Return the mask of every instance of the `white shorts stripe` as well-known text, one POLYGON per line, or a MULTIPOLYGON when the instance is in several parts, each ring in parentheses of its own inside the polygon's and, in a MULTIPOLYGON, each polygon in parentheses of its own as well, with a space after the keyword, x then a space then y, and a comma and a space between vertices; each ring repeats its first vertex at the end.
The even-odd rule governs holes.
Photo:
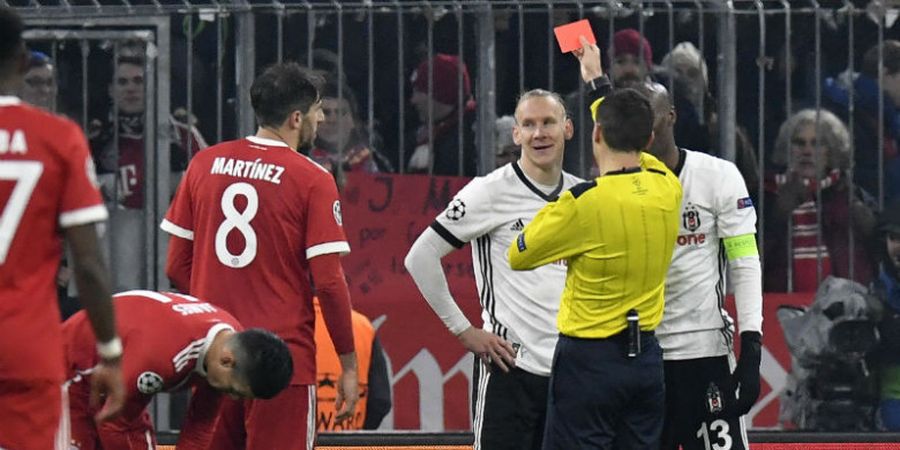
POLYGON ((475 404, 475 416, 473 422, 474 441, 473 450, 481 450, 482 430, 483 426, 486 397, 487 388, 490 380, 491 372, 482 361, 476 359, 476 369, 478 372, 478 383, 475 404))
POLYGON ((71 430, 70 418, 68 400, 68 384, 64 384, 61 388, 62 393, 61 400, 61 413, 59 425, 56 434, 54 446, 54 450, 69 450, 69 445, 71 438, 70 430, 71 430))
POLYGON ((315 421, 316 413, 316 385, 308 385, 308 401, 307 424, 306 449, 309 450, 313 450, 316 432, 316 425, 315 421))

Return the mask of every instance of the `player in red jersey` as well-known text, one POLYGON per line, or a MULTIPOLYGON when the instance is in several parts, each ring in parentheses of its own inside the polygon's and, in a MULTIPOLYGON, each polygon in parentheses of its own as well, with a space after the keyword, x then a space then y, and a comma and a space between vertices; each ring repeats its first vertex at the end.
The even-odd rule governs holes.
POLYGON ((66 346, 68 386, 72 428, 72 446, 81 450, 124 450, 154 448, 156 438, 146 408, 156 393, 187 387, 194 388, 190 406, 182 429, 179 448, 202 449, 208 447, 212 433, 217 405, 222 393, 241 398, 271 398, 287 386, 293 371, 291 356, 284 341, 271 333, 260 329, 242 330, 240 323, 229 313, 204 301, 187 295, 137 290, 114 295, 117 326, 127 355, 122 364, 126 390, 126 402, 122 414, 115 419, 98 425, 91 419, 96 410, 89 405, 87 382, 97 361, 93 348, 95 339, 84 312, 79 312, 63 324, 63 333, 66 346))
POLYGON ((100 394, 106 394, 105 407, 96 418, 104 420, 122 409, 123 391, 120 366, 121 344, 116 334, 106 272, 99 251, 94 223, 107 219, 107 213, 96 187, 93 166, 84 136, 75 123, 23 103, 11 94, 18 89, 27 64, 22 20, 10 8, 0 8, 0 200, 3 206, 0 210, 0 448, 23 450, 46 450, 65 443, 65 435, 56 436, 58 430, 68 431, 59 424, 65 401, 62 395, 63 357, 55 279, 62 252, 61 232, 69 243, 73 254, 75 279, 95 331, 101 343, 97 349, 101 356, 94 381, 93 400, 98 402, 100 394))
POLYGON ((351 415, 358 397, 357 366, 352 334, 349 295, 339 256, 350 251, 343 230, 337 188, 330 173, 295 150, 314 139, 316 128, 323 116, 315 78, 294 62, 271 66, 253 82, 250 93, 259 127, 255 136, 219 144, 198 153, 191 162, 161 227, 171 234, 166 272, 174 285, 198 297, 207 298, 233 313, 245 326, 267 328, 286 340, 293 356, 295 371, 290 387, 270 401, 223 402, 213 449, 311 449, 315 430, 315 360, 313 292, 314 282, 328 328, 344 369, 339 382, 337 406, 341 419, 351 415))

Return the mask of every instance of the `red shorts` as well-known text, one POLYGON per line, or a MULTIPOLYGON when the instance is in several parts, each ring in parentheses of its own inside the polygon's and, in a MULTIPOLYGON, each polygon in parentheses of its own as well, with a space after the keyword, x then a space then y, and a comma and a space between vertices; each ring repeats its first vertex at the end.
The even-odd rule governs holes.
POLYGON ((98 424, 94 421, 94 415, 98 412, 98 408, 92 408, 89 403, 90 387, 89 376, 71 384, 68 391, 69 395, 71 430, 71 443, 73 447, 82 450, 141 450, 154 449, 156 444, 155 434, 149 414, 146 410, 146 405, 133 401, 127 402, 122 414, 113 420, 98 424))
POLYGON ((252 450, 312 450, 315 433, 314 415, 315 407, 315 385, 290 385, 271 400, 234 400, 226 397, 221 403, 219 417, 210 448, 221 450, 243 449, 252 450))
POLYGON ((60 383, 49 380, 0 380, 0 448, 20 450, 43 450, 59 448, 55 443, 60 425, 61 414, 63 410, 63 401, 60 383))

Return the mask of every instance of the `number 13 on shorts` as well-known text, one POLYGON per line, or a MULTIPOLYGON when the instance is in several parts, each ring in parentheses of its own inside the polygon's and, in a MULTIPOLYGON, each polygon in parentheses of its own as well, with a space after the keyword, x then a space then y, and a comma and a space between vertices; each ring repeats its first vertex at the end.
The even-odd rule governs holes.
POLYGON ((708 423, 704 421, 696 432, 696 437, 703 439, 705 450, 731 450, 733 447, 733 440, 729 433, 730 427, 727 421, 720 419, 708 423))

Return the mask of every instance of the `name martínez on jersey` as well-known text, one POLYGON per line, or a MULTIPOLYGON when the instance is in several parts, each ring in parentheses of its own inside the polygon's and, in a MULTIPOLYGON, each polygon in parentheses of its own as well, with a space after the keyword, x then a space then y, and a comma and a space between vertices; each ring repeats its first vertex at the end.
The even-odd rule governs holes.
POLYGON ((284 167, 269 163, 264 163, 259 159, 251 161, 222 157, 218 157, 214 159, 210 172, 212 174, 220 174, 251 179, 267 181, 279 185, 281 181, 280 177, 285 171, 284 167))

